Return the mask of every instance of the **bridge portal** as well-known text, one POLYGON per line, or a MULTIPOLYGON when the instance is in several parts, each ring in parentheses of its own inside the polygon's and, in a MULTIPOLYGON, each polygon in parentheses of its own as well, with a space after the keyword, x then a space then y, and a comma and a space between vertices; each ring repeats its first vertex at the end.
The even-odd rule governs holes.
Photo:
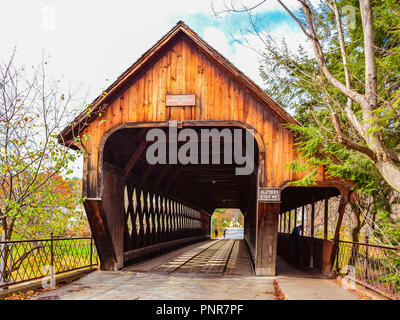
MULTIPOLYGON (((183 23, 179 23, 129 68, 59 135, 59 142, 68 147, 82 150, 84 157, 83 188, 84 204, 103 270, 117 270, 142 259, 210 238, 210 218, 215 208, 240 208, 245 218, 244 242, 257 275, 275 275, 278 233, 287 214, 317 201, 341 196, 335 236, 338 236, 345 205, 349 201, 351 186, 326 174, 323 167, 319 167, 315 185, 298 187, 291 184, 307 175, 288 169, 287 164, 301 156, 295 146, 296 140, 293 133, 283 125, 297 122, 241 72, 183 23)), ((328 243, 322 246, 322 269, 328 272, 331 268, 335 247, 328 243)))

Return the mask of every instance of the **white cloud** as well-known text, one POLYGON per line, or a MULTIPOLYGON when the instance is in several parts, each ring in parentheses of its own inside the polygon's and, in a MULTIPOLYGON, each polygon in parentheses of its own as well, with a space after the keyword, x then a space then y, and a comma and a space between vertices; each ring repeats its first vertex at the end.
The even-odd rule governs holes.
POLYGON ((231 55, 233 51, 233 49, 229 44, 228 40, 225 36, 223 32, 219 30, 215 27, 208 27, 206 28, 205 28, 203 37, 205 41, 218 51, 220 53, 224 56, 226 57, 231 55))
POLYGON ((207 27, 204 31, 203 39, 210 45, 226 58, 236 67, 252 80, 261 86, 262 80, 259 74, 259 64, 258 60, 259 56, 255 51, 248 48, 240 44, 236 43, 230 44, 230 39, 226 38, 223 32, 214 27, 207 27))

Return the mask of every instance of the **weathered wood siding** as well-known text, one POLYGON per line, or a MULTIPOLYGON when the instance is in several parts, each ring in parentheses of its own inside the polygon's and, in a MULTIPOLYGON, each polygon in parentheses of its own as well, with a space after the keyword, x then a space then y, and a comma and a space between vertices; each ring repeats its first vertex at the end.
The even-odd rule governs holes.
MULTIPOLYGON (((265 145, 265 186, 276 187, 285 181, 300 179, 301 175, 285 168, 285 165, 298 157, 294 144, 294 138, 291 132, 282 126, 285 122, 276 114, 268 109, 265 104, 244 88, 224 70, 218 66, 205 54, 187 40, 182 37, 163 55, 150 67, 137 76, 131 83, 107 108, 100 118, 93 121, 81 134, 91 136, 85 143, 88 154, 84 165, 87 175, 84 184, 84 194, 91 198, 101 196, 98 182, 100 161, 99 156, 100 142, 107 131, 117 125, 128 122, 152 122, 174 120, 230 120, 243 122, 253 127, 261 136, 265 145), (185 94, 194 93, 196 97, 196 107, 165 107, 165 97, 166 93, 175 94, 185 94)), ((317 180, 322 180, 322 169, 317 180)))

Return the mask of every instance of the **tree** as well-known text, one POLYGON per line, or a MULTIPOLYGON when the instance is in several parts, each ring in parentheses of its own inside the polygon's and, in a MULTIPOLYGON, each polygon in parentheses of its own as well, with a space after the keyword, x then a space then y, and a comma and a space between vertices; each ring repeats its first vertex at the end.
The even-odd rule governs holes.
POLYGON ((230 226, 231 222, 235 222, 239 223, 240 227, 244 227, 244 217, 240 210, 238 209, 234 209, 216 208, 212 216, 211 227, 212 225, 212 230, 211 234, 213 238, 214 234, 214 233, 216 229, 219 235, 223 234, 224 229, 230 226))
MULTIPOLYGON (((15 63, 15 49, 9 60, 0 62, 0 205, 1 239, 8 241, 16 238, 21 239, 27 238, 49 236, 49 232, 60 232, 64 234, 75 226, 84 224, 83 211, 80 207, 82 200, 75 181, 66 180, 62 177, 70 174, 69 164, 76 159, 77 153, 60 145, 57 140, 57 136, 61 128, 69 122, 69 114, 73 114, 69 106, 76 91, 65 94, 61 91, 61 85, 59 81, 49 79, 46 73, 47 62, 44 57, 39 65, 26 70, 15 63)), ((12 251, 8 245, 3 245, 1 255, 0 282, 6 282, 10 274, 20 266, 24 259, 29 258, 29 254, 37 250, 42 250, 41 245, 37 244, 34 248, 20 256, 16 261, 11 257, 12 251)))
MULTIPOLYGON (((26 69, 15 64, 15 49, 9 60, 0 64, 0 183, 0 219, 5 240, 11 240, 15 226, 20 222, 18 237, 25 238, 21 226, 46 215, 54 219, 65 211, 65 204, 68 200, 70 204, 79 202, 80 195, 70 194, 67 198, 57 192, 64 181, 60 176, 70 174, 69 164, 76 159, 78 153, 65 148, 57 142, 57 135, 62 127, 69 121, 70 105, 73 101, 74 92, 63 93, 59 81, 49 79, 46 73, 47 62, 44 57, 38 66, 26 69)), ((43 227, 49 222, 45 220, 39 226, 43 227)))
MULTIPOLYGON (((400 31, 398 27, 400 20, 399 11, 395 0, 375 1, 366 0, 354 1, 325 0, 318 8, 313 8, 308 0, 299 0, 301 11, 294 11, 288 8, 283 1, 276 0, 298 24, 304 34, 312 45, 314 56, 311 65, 317 65, 317 73, 305 73, 299 76, 319 87, 319 98, 330 101, 330 115, 336 134, 337 141, 348 149, 362 154, 370 159, 387 183, 400 193, 400 169, 399 136, 400 127, 399 114, 400 91, 398 75, 400 51, 399 42, 400 31), (361 24, 356 25, 355 31, 345 27, 340 9, 350 5, 361 18, 361 24), (353 139, 348 133, 358 138, 353 139), (336 63, 331 63, 332 57, 336 63), (350 48, 352 55, 348 54, 350 48)), ((251 8, 229 8, 224 12, 249 12, 266 1, 262 1, 251 8)), ((259 35, 259 27, 249 14, 255 31, 259 35)), ((291 67, 296 68, 294 60, 291 67)))
MULTIPOLYGON (((65 178, 56 173, 50 180, 48 184, 40 191, 37 194, 38 201, 42 202, 42 195, 51 191, 52 195, 52 199, 46 203, 41 205, 36 208, 30 208, 30 212, 22 216, 14 226, 13 237, 19 239, 35 239, 48 238, 52 232, 55 236, 90 236, 90 232, 87 220, 81 201, 81 180, 76 178, 72 179, 65 178)), ((44 200, 47 196, 43 196, 44 200)))
POLYGON ((400 15, 394 1, 388 0, 373 3, 374 27, 364 21, 371 21, 372 17, 364 17, 361 24, 344 23, 341 14, 350 8, 354 9, 356 19, 361 20, 361 14, 366 15, 365 11, 371 12, 371 6, 365 1, 341 0, 343 1, 322 1, 317 8, 312 8, 307 1, 299 1, 302 9, 295 12, 288 9, 282 1, 278 1, 297 23, 312 45, 313 52, 300 45, 298 52, 291 52, 283 39, 281 45, 267 32, 263 32, 256 15, 243 8, 233 11, 248 11, 252 32, 262 41, 265 51, 261 52, 263 60, 260 70, 266 85, 266 91, 283 106, 292 109, 300 125, 288 125, 298 138, 298 146, 303 156, 303 161, 295 161, 289 166, 294 170, 310 172, 307 176, 296 184, 303 185, 314 184, 317 166, 324 166, 328 174, 354 182, 359 194, 359 200, 351 206, 355 222, 352 237, 354 241, 359 241, 359 234, 363 228, 375 233, 377 241, 388 243, 382 224, 389 225, 391 206, 398 202, 398 195, 392 190, 397 188, 383 167, 382 162, 398 164, 394 156, 399 150, 400 129, 398 120, 399 108, 399 35, 400 15), (376 97, 376 103, 373 107, 364 103, 374 93, 376 97), (369 74, 372 68, 377 78, 371 88, 369 74), (365 41, 366 32, 371 32, 371 28, 376 30, 372 43, 370 34, 365 41), (374 57, 366 57, 372 53, 367 48, 375 44, 374 57), (389 152, 393 157, 383 160, 385 152, 389 152), (357 91, 358 101, 354 96, 357 91), (376 69, 370 66, 375 63, 376 69))

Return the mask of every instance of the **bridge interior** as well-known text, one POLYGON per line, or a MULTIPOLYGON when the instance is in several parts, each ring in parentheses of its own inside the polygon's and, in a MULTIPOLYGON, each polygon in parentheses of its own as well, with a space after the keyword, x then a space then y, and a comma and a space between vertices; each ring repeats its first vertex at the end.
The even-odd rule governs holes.
MULTIPOLYGON (((215 148, 215 142, 212 137, 202 140, 201 129, 215 129, 221 131, 227 128, 231 133, 234 129, 242 131, 242 150, 245 151, 246 137, 245 130, 235 127, 194 127, 190 127, 199 137, 196 150, 190 149, 190 156, 197 158, 197 163, 171 164, 170 144, 175 140, 178 153, 188 140, 178 141, 172 135, 169 127, 157 127, 164 132, 165 137, 153 139, 158 143, 165 143, 165 148, 158 150, 157 156, 165 156, 168 164, 150 164, 147 158, 146 151, 150 143, 146 139, 146 135, 152 127, 120 129, 109 136, 104 145, 103 158, 103 189, 105 210, 110 216, 112 235, 114 244, 123 251, 123 260, 120 265, 126 266, 139 260, 193 242, 209 238, 211 217, 215 208, 240 208, 245 218, 244 238, 250 249, 250 256, 254 263, 256 236, 256 208, 258 163, 259 159, 257 143, 253 142, 255 147, 253 172, 248 175, 237 175, 234 170, 241 165, 235 163, 234 156, 231 164, 224 164, 224 158, 227 151, 225 147, 227 143, 233 144, 234 136, 225 136, 218 140, 219 148, 215 148), (123 239, 119 238, 120 234, 118 223, 124 226, 123 239), (208 164, 204 164, 204 154, 208 159, 208 164), (202 153, 206 144, 208 151, 202 153), (119 215, 123 210, 124 216, 119 215)), ((177 135, 182 128, 176 128, 177 135)), ((227 252, 236 246, 232 244, 227 252)))
MULTIPOLYGON (((176 139, 183 128, 176 125, 174 137, 171 132, 171 127, 155 127, 164 134, 159 136, 153 141, 166 144, 156 152, 156 156, 166 156, 167 162, 152 164, 148 160, 146 151, 150 144, 146 136, 150 129, 156 128, 151 126, 137 128, 127 126, 112 133, 105 141, 103 151, 102 181, 104 208, 111 233, 111 240, 104 245, 113 245, 117 254, 118 268, 126 267, 136 262, 210 238, 211 215, 216 208, 239 208, 244 216, 244 241, 214 244, 202 253, 188 253, 188 262, 185 255, 167 265, 157 266, 158 270, 170 270, 182 260, 185 266, 178 267, 176 272, 199 270, 230 272, 228 259, 233 251, 232 259, 236 257, 236 250, 246 247, 245 254, 238 253, 239 256, 248 257, 252 266, 257 266, 257 241, 275 246, 273 232, 280 232, 277 238, 277 253, 286 259, 290 256, 286 233, 290 233, 294 226, 314 219, 313 206, 315 202, 340 195, 340 191, 333 186, 304 187, 286 186, 281 193, 281 202, 271 217, 280 215, 276 222, 272 220, 265 226, 277 226, 267 232, 263 231, 262 238, 257 239, 258 215, 264 214, 257 205, 257 189, 260 156, 257 144, 254 138, 254 170, 248 175, 236 175, 235 170, 239 166, 233 159, 232 164, 223 164, 226 153, 225 143, 233 143, 233 136, 220 136, 219 141, 219 148, 215 148, 215 142, 212 137, 202 138, 201 129, 233 130, 239 128, 232 126, 209 127, 203 126, 184 126, 193 130, 199 138, 196 147, 183 153, 197 159, 197 163, 171 163, 170 144, 175 142, 177 155, 190 139, 176 139), (201 164, 204 156, 208 158, 208 164, 201 164), (193 266, 193 261, 202 263, 193 266), (204 144, 208 148, 204 153, 204 144), (214 156, 220 163, 215 163, 214 156), (212 259, 206 262, 205 257, 212 259)), ((332 255, 328 258, 331 247, 326 243, 314 241, 312 231, 302 247, 304 265, 316 267, 323 273, 331 266, 332 255)), ((242 132, 242 151, 246 148, 245 129, 241 128, 242 132)), ((275 270, 275 261, 270 269, 275 270)))

